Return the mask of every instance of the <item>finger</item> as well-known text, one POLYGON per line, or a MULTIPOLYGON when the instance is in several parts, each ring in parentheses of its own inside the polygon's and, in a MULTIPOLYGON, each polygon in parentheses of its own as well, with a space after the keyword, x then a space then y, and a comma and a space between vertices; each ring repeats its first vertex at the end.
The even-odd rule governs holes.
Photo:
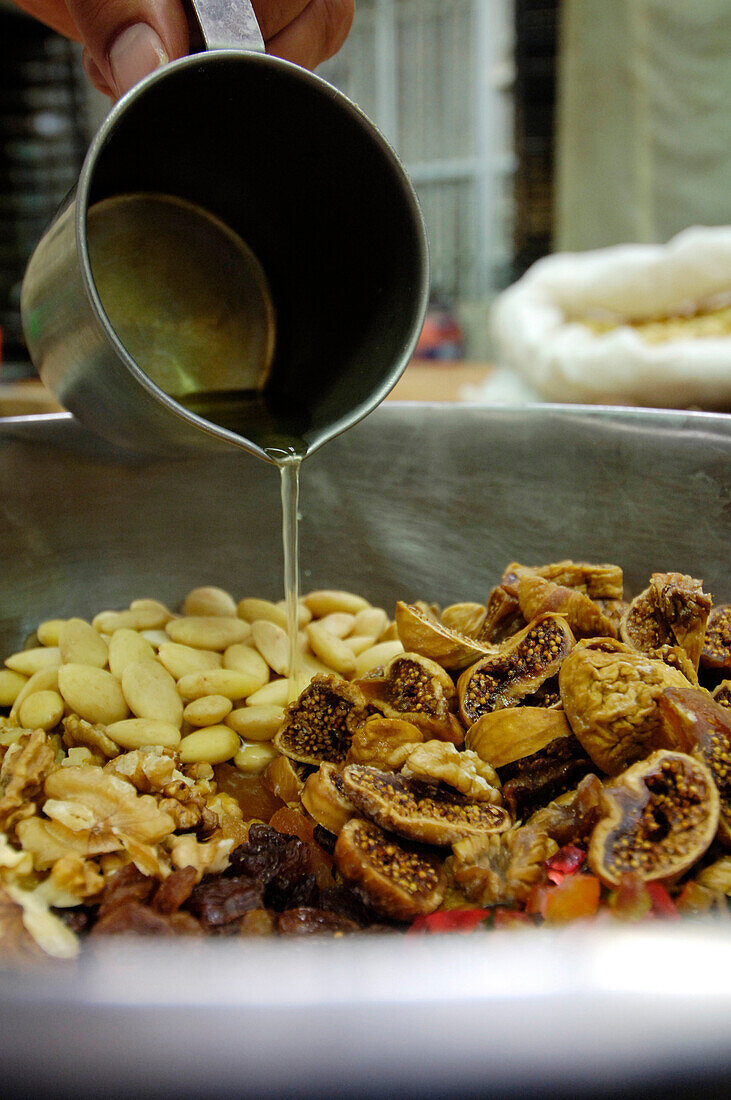
POLYGON ((300 15, 281 31, 266 41, 267 52, 310 69, 315 68, 338 51, 348 35, 354 16, 354 0, 311 0, 300 15))
POLYGON ((119 97, 150 72, 167 61, 185 55, 189 45, 187 22, 181 4, 174 0, 67 0, 67 7, 90 57, 96 65, 103 80, 112 91, 115 97, 119 97))
POLYGON ((311 0, 251 0, 262 36, 265 42, 272 38, 283 30, 298 17, 302 14, 311 0))
POLYGON ((85 48, 82 53, 82 63, 88 79, 97 90, 113 99, 117 98, 111 87, 108 85, 96 63, 85 48))

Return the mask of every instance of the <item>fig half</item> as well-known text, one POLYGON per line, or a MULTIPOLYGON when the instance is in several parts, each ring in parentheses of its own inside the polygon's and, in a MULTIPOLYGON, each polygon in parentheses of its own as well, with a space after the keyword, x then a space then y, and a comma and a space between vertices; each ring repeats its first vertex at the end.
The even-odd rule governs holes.
POLYGON ((347 682, 331 675, 316 675, 297 699, 286 707, 284 720, 274 739, 274 745, 279 752, 296 761, 316 765, 323 763, 341 764, 345 759, 354 731, 368 718, 364 696, 356 684, 347 682))
POLYGON ((405 650, 419 654, 439 664, 442 668, 455 671, 463 669, 493 649, 492 645, 481 643, 465 633, 440 621, 436 616, 416 605, 411 605, 398 601, 395 610, 395 619, 399 636, 405 650))
POLYGON ((646 881, 676 879, 701 859, 713 840, 718 827, 720 804, 719 795, 708 767, 688 754, 666 750, 659 750, 630 767, 604 788, 602 796, 603 815, 592 834, 588 852, 588 862, 592 869, 606 884, 617 885, 624 874, 633 872, 646 881))
POLYGON ((548 614, 536 618, 521 631, 495 648, 493 653, 483 658, 462 673, 457 684, 461 719, 468 728, 485 713, 519 704, 524 697, 535 692, 550 677, 555 675, 572 648, 575 640, 565 619, 559 615, 548 614))
POLYGON ((456 705, 456 692, 452 679, 439 664, 414 652, 405 652, 396 655, 384 665, 381 675, 357 681, 366 700, 386 717, 406 720, 414 725, 428 738, 435 738, 461 745, 464 739, 464 732, 454 712, 456 705))
POLYGON ((428 782, 359 765, 348 765, 344 772, 345 794, 361 813, 376 822, 379 826, 409 839, 433 845, 449 845, 462 838, 494 832, 501 832, 510 827, 511 819, 502 806, 471 800, 450 789, 428 782))
POLYGON ((720 796, 721 804, 719 824, 719 838, 726 847, 731 847, 731 711, 714 700, 708 693, 701 689, 668 688, 659 696, 658 706, 669 746, 684 752, 700 752, 712 775, 720 796))
POLYGON ((373 909, 382 916, 399 920, 409 920, 419 915, 430 913, 437 909, 442 900, 444 887, 443 873, 437 858, 402 845, 371 822, 354 817, 342 829, 335 844, 334 859, 338 870, 354 891, 373 909))
POLYGON ((655 657, 664 646, 680 646, 687 656, 695 671, 697 671, 706 632, 706 627, 712 605, 712 598, 702 590, 702 581, 679 573, 653 573, 648 588, 633 600, 623 618, 620 630, 621 639, 639 652, 655 657))
POLYGON ((701 663, 704 667, 712 669, 731 669, 731 604, 726 604, 715 607, 710 613, 706 627, 706 631, 701 654, 701 663))

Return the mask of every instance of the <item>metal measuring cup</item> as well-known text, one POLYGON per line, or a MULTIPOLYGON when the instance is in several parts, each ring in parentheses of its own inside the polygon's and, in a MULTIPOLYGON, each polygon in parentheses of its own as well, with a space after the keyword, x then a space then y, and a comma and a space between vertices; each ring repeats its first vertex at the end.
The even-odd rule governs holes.
MULTIPOLYGON (((303 412, 297 428, 308 454, 371 411, 396 383, 413 352, 428 302, 428 260, 425 227, 413 189, 390 145, 355 104, 317 75, 267 54, 249 0, 223 3, 199 0, 194 5, 207 51, 172 62, 147 77, 114 106, 90 145, 78 182, 32 255, 23 283, 22 312, 27 345, 39 374, 65 407, 94 432, 123 447, 155 453, 236 445, 269 459, 254 420, 244 433, 200 416, 154 380, 129 351, 103 307, 89 255, 89 213, 120 196, 151 193, 205 209, 216 223, 242 240, 263 277, 264 316, 271 325, 263 387, 275 406, 303 412)), ((235 389, 226 377, 213 388, 235 389)))

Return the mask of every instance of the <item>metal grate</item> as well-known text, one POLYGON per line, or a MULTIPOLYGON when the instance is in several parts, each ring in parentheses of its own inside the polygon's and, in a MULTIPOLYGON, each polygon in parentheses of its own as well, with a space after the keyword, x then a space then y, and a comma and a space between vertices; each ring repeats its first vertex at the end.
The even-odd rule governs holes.
POLYGON ((453 304, 489 297, 505 283, 512 259, 512 48, 513 0, 359 0, 354 28, 342 51, 319 71, 358 103, 390 139, 409 172, 422 204, 430 240, 433 288, 438 296, 453 304))

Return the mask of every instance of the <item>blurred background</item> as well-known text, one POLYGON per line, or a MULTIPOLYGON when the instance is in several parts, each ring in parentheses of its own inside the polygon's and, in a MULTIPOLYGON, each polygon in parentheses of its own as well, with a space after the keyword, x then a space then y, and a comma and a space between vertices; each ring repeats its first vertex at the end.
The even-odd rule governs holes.
MULTIPOLYGON (((417 354, 421 362, 454 366, 451 386, 438 374, 403 377, 401 396, 454 397, 464 381, 480 383, 491 371, 494 354, 487 319, 491 302, 540 258, 555 251, 582 251, 627 242, 662 243, 689 225, 731 225, 731 6, 727 0, 563 0, 358 0, 355 24, 342 51, 318 71, 366 110, 396 148, 415 184, 427 222, 432 260, 432 303, 417 354)), ((1 379, 8 384, 32 375, 20 327, 19 290, 25 264, 38 238, 78 173, 89 140, 109 107, 106 100, 86 83, 77 48, 0 0, 0 321, 3 343, 1 379)))

